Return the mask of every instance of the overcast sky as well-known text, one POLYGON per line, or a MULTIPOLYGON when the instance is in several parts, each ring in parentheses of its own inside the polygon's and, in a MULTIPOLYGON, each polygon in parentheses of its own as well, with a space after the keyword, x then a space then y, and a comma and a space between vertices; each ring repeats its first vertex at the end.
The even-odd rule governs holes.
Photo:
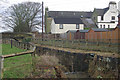
POLYGON ((9 4, 16 4, 21 2, 30 1, 40 2, 41 3, 43 1, 45 6, 48 6, 49 10, 56 11, 54 10, 61 11, 93 11, 94 8, 103 8, 108 7, 109 2, 111 1, 115 1, 117 4, 119 1, 120 0, 7 0, 8 2, 6 4, 7 7, 9 4))

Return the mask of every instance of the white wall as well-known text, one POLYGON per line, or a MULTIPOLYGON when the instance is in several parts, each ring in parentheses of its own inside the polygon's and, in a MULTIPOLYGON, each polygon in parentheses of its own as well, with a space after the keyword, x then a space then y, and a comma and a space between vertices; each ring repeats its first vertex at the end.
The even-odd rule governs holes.
POLYGON ((55 23, 53 19, 52 18, 51 27, 50 25, 51 33, 54 33, 55 31, 55 27, 56 29, 55 24, 55 23))
POLYGON ((104 27, 103 25, 105 25, 105 29, 106 27, 107 29, 109 24, 110 26, 110 28, 115 28, 116 26, 116 24, 112 23, 98 23, 98 28, 101 28, 101 26, 100 26, 101 24, 103 29, 104 27))
POLYGON ((97 22, 101 22, 101 16, 98 16, 97 18, 97 22))
POLYGON ((84 25, 83 24, 79 24, 79 29, 76 29, 76 24, 63 24, 63 29, 59 29, 59 24, 55 24, 54 20, 52 20, 51 29, 51 33, 54 34, 58 34, 65 33, 69 30, 83 30, 84 29, 84 25))

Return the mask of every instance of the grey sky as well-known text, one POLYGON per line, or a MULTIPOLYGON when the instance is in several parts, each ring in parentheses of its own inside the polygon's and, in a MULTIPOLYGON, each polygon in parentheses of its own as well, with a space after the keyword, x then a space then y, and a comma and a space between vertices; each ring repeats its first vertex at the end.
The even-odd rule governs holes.
POLYGON ((93 11, 94 8, 103 8, 107 7, 110 1, 114 1, 118 3, 119 0, 12 0, 8 0, 8 4, 6 5, 10 4, 14 4, 27 1, 31 1, 40 2, 41 3, 43 1, 45 6, 48 6, 49 8, 49 10, 55 10, 59 11, 57 10, 62 11, 93 11))

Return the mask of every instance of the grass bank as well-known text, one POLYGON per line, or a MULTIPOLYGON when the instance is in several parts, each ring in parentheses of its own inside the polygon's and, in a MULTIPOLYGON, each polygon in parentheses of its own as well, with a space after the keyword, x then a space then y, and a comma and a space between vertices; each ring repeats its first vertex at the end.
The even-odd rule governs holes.
POLYGON ((4 61, 4 73, 3 77, 6 78, 23 78, 27 77, 31 74, 32 70, 32 58, 30 54, 25 55, 19 56, 8 58, 7 57, 4 61))
MULTIPOLYGON (((18 56, 7 58, 4 59, 4 67, 3 78, 24 78, 30 75, 32 71, 32 58, 30 54, 28 54, 24 55, 18 56)), ((16 53, 23 52, 27 50, 17 48, 13 46, 11 49, 11 46, 8 44, 2 44, 2 55, 6 55, 16 53)))
POLYGON ((16 47, 13 46, 12 49, 10 44, 1 44, 2 46, 2 55, 8 55, 9 54, 22 52, 27 51, 24 49, 20 49, 16 47))

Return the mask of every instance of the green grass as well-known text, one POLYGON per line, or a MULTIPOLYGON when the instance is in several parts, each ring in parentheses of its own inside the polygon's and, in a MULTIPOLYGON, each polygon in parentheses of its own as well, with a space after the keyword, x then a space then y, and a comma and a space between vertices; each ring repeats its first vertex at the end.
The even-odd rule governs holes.
MULTIPOLYGON (((32 70, 32 59, 31 54, 26 54, 28 55, 14 56, 16 57, 5 58, 4 61, 4 67, 3 78, 24 78, 30 75, 32 70)), ((9 44, 2 44, 2 55, 5 55, 15 53, 26 51, 27 50, 20 49, 13 46, 13 48, 11 48, 9 44)))
POLYGON ((23 78, 27 77, 31 74, 32 70, 32 58, 30 54, 28 54, 26 55, 18 56, 5 59, 4 62, 4 76, 2 77, 7 78, 23 78))
POLYGON ((27 50, 17 48, 13 46, 12 49, 10 44, 2 44, 2 55, 6 55, 14 53, 23 52, 27 50))

